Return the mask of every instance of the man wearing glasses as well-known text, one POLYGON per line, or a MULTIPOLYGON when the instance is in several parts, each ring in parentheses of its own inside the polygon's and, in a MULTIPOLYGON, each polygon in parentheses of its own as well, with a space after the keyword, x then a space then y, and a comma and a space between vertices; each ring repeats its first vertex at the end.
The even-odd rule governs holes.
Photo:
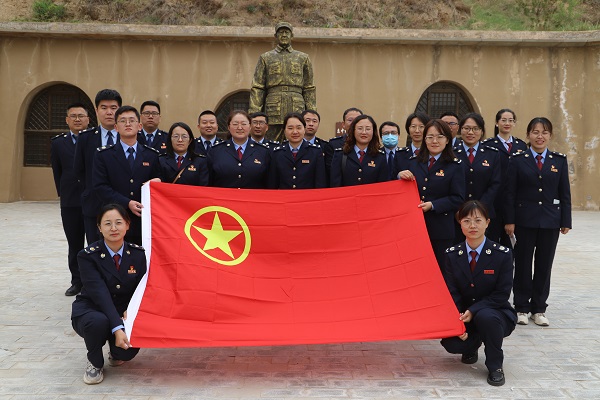
POLYGON ((79 293, 82 287, 77 260, 77 253, 84 247, 85 235, 84 220, 81 205, 81 195, 83 191, 83 183, 78 180, 73 171, 73 163, 76 144, 81 131, 87 129, 89 122, 88 111, 82 103, 73 103, 67 107, 66 122, 70 131, 52 138, 51 147, 51 164, 57 193, 60 198, 61 219, 68 245, 68 264, 71 275, 71 285, 65 292, 65 296, 73 296, 79 293))
POLYGON ((167 133, 159 129, 159 125, 161 120, 161 115, 160 106, 157 102, 150 100, 143 102, 140 109, 142 129, 138 133, 138 142, 153 148, 162 153, 166 152, 166 145, 167 133))
POLYGON ((254 142, 265 145, 272 151, 274 148, 279 146, 279 142, 275 141, 265 138, 266 133, 269 128, 268 122, 268 118, 266 113, 261 112, 257 112, 250 115, 250 122, 251 126, 250 133, 250 137, 254 142))
POLYGON ((133 106, 121 106, 115 114, 116 123, 115 128, 119 135, 120 139, 116 144, 98 149, 94 159, 93 186, 103 204, 115 203, 119 204, 129 211, 131 219, 130 228, 125 237, 126 241, 141 245, 141 186, 151 179, 160 177, 159 152, 154 148, 138 143, 137 134, 141 128, 140 115, 133 106))
POLYGON ((453 112, 449 111, 444 113, 440 116, 440 119, 447 123, 451 129, 452 137, 452 143, 451 145, 453 148, 461 144, 461 138, 457 136, 459 129, 459 119, 457 114, 453 112))

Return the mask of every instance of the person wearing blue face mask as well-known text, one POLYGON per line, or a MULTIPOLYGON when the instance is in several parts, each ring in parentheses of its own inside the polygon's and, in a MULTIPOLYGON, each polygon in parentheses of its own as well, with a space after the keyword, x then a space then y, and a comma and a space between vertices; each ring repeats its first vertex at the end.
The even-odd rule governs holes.
POLYGON ((380 126, 379 133, 382 140, 383 148, 385 151, 388 170, 389 178, 390 180, 395 177, 394 170, 394 159, 396 151, 399 149, 398 146, 400 130, 399 125, 391 121, 386 121, 380 126))

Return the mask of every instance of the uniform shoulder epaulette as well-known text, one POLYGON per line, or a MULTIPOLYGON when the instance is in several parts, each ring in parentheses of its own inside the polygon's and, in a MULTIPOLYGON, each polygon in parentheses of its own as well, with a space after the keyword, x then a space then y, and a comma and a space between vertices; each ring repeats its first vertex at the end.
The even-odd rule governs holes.
POLYGON ((526 154, 528 153, 524 151, 518 151, 520 152, 511 153, 511 157, 514 157, 526 154))
POLYGON ((462 146, 458 146, 452 149, 454 150, 454 151, 458 153, 462 153, 464 149, 463 150, 462 146))
POLYGON ((337 136, 335 137, 330 139, 329 142, 331 143, 338 140, 342 140, 343 138, 343 136, 337 136))
POLYGON ((500 150, 497 148, 492 146, 484 145, 483 147, 488 150, 494 151, 498 152, 500 150))
POLYGON ((339 147, 340 148, 335 148, 334 151, 343 151, 343 148, 339 147))
MULTIPOLYGON (((492 245, 492 247, 493 249, 502 253, 508 253, 510 252, 510 248, 507 247, 494 242, 492 245)), ((489 249, 488 250, 489 252, 489 249)))
POLYGON ((524 141, 515 137, 513 137, 513 141, 516 143, 525 143, 524 141))
POLYGON ((87 246, 89 247, 85 247, 84 250, 87 254, 91 254, 97 252, 101 249, 100 246, 87 246))
POLYGON ((65 138, 67 137, 67 133, 63 133, 59 134, 51 138, 51 140, 54 140, 60 137, 65 137, 65 138))
POLYGON ((114 144, 110 145, 107 145, 100 147, 97 148, 97 151, 100 152, 105 151, 105 150, 113 148, 116 145, 114 144))
POLYGON ((463 253, 459 253, 462 251, 462 244, 458 244, 458 245, 453 246, 449 248, 447 248, 445 252, 447 253, 451 253, 457 251, 458 251, 460 256, 463 253))
POLYGON ((381 149, 377 150, 380 151, 378 152, 385 155, 385 150, 381 149))
POLYGON ((283 146, 277 146, 279 147, 275 147, 273 150, 273 152, 278 151, 284 148, 283 146))
POLYGON ((196 154, 196 157, 207 158, 207 155, 205 154, 196 154))
POLYGON ((405 152, 409 152, 411 149, 408 147, 401 147, 403 148, 398 148, 397 151, 405 152))
POLYGON ((554 151, 550 151, 548 152, 552 154, 553 155, 554 155, 564 158, 568 157, 564 154, 559 152, 554 151))
POLYGON ((410 157, 409 156, 409 160, 410 160, 414 159, 418 156, 414 154, 410 157))
POLYGON ((225 141, 215 141, 215 142, 212 146, 213 149, 215 147, 223 144, 227 142, 225 141))
POLYGON ((90 127, 92 128, 88 128, 79 132, 79 134, 83 134, 93 132, 97 132, 98 128, 99 127, 90 127))
POLYGON ((167 157, 169 156, 165 153, 161 153, 160 155, 159 153, 159 157, 167 157))
MULTIPOLYGON (((254 142, 258 145, 262 146, 263 148, 270 149, 269 145, 270 144, 266 142, 260 143, 258 143, 254 142)), ((273 142, 277 144, 279 143, 273 142)), ((251 144, 252 146, 252 143, 251 144)))
POLYGON ((484 143, 484 144, 493 140, 495 139, 492 137, 489 138, 485 139, 480 143, 484 143))
POLYGON ((321 147, 320 145, 315 143, 315 144, 308 142, 307 142, 310 148, 311 147, 315 148, 319 148, 321 147))
POLYGON ((134 243, 132 243, 128 242, 129 247, 135 249, 142 251, 145 251, 143 247, 134 243))
POLYGON ((149 150, 151 150, 156 153, 159 154, 160 154, 160 152, 152 147, 149 146, 145 144, 144 143, 143 147, 149 150))

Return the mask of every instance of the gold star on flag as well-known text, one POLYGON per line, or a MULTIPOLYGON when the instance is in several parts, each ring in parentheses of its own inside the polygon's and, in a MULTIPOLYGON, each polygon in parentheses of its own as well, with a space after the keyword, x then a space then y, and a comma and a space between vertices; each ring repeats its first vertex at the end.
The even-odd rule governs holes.
POLYGON ((194 226, 194 228, 200 232, 207 239, 203 249, 205 251, 215 249, 217 248, 221 250, 232 258, 235 258, 228 243, 244 231, 240 230, 224 230, 217 212, 215 212, 213 223, 210 230, 201 228, 194 226))

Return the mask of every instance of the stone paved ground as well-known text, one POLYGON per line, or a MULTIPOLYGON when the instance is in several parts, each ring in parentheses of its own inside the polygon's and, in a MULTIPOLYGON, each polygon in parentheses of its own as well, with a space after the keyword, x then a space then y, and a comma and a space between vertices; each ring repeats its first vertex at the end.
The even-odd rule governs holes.
POLYGON ((478 362, 471 366, 461 364, 458 357, 446 354, 437 340, 297 346, 194 349, 143 349, 135 360, 121 367, 105 369, 105 382, 90 387, 81 381, 86 361, 83 341, 72 331, 69 318, 72 299, 63 295, 69 281, 66 263, 66 242, 61 228, 58 203, 0 203, 0 399, 342 399, 358 399, 513 398, 517 399, 600 398, 600 331, 597 326, 600 321, 600 212, 574 212, 574 230, 559 240, 548 312, 551 327, 542 328, 535 325, 521 326, 504 342, 507 385, 498 388, 487 385, 482 350, 478 362))

